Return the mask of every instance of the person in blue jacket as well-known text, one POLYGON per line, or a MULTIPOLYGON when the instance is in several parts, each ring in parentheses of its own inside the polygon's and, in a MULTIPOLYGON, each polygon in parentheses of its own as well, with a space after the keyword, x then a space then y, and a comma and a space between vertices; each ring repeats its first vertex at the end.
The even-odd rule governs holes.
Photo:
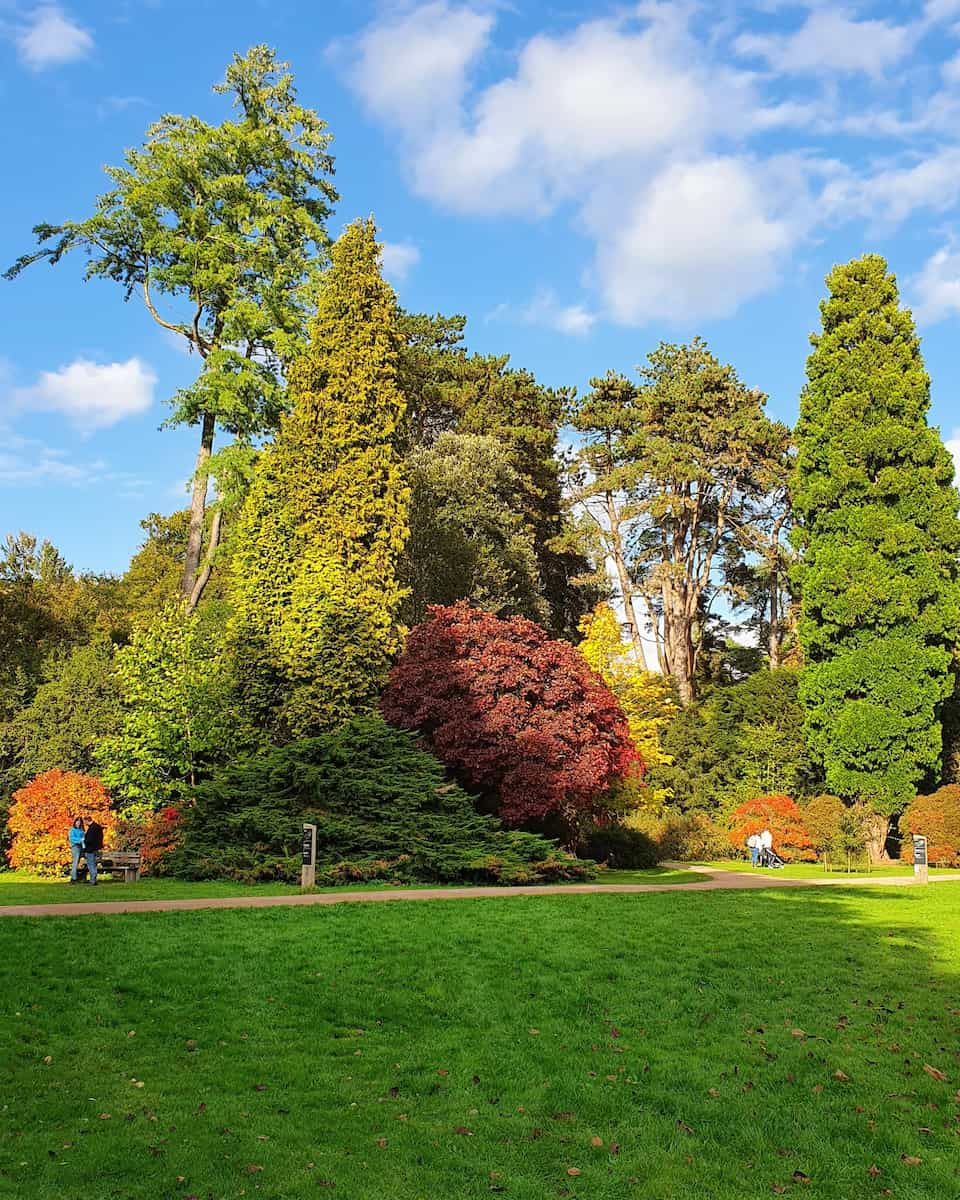
POLYGON ((77 876, 78 867, 82 855, 85 832, 84 822, 82 817, 75 818, 69 831, 69 841, 72 859, 70 882, 74 884, 78 883, 77 876))

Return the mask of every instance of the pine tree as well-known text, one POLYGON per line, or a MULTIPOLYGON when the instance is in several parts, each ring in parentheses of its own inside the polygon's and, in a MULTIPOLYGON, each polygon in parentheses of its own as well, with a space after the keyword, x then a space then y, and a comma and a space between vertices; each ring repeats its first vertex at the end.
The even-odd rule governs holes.
POLYGON ((397 566, 407 535, 408 494, 397 444, 405 407, 396 379, 400 344, 395 295, 381 277, 375 226, 371 220, 351 224, 333 248, 333 263, 325 278, 307 352, 290 374, 290 410, 273 445, 264 452, 242 521, 233 575, 234 635, 242 691, 260 719, 283 736, 313 733, 332 728, 374 705, 398 645, 397 617, 404 592, 397 580, 397 566))
POLYGON ((899 306, 897 284, 881 256, 869 255, 833 270, 827 278, 829 296, 821 305, 823 333, 813 336, 797 434, 798 454, 792 482, 793 502, 799 526, 795 537, 803 557, 797 573, 803 596, 799 632, 805 660, 800 689, 811 748, 823 759, 828 790, 868 800, 878 818, 872 837, 872 853, 882 853, 888 818, 913 797, 920 783, 936 781, 941 766, 941 706, 952 691, 951 656, 960 628, 960 588, 956 563, 960 537, 952 461, 936 429, 928 427, 929 384, 911 314, 899 306))

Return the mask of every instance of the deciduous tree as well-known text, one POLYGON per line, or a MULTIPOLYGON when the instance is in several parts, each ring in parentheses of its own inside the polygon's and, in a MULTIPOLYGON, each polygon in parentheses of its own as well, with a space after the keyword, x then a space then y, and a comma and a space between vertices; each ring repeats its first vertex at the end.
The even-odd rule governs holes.
POLYGON ((8 858, 12 868, 53 877, 71 862, 67 831, 78 816, 88 822, 95 818, 108 832, 111 824, 110 798, 102 783, 97 778, 78 773, 55 769, 42 774, 14 794, 8 820, 13 839, 8 858))
POLYGON ((606 793, 639 763, 623 711, 617 699, 573 646, 550 638, 542 628, 520 617, 504 620, 462 604, 432 610, 427 620, 410 633, 402 656, 393 670, 381 704, 386 718, 402 728, 420 731, 435 754, 471 788, 479 790, 503 820, 512 825, 549 820, 560 822, 567 833, 575 832, 583 817, 603 810, 606 793))
MULTIPOLYGON (((325 224, 338 197, 332 185, 331 136, 316 113, 298 103, 292 77, 267 46, 260 45, 234 58, 214 92, 231 98, 238 117, 213 126, 195 116, 166 115, 149 128, 143 147, 126 151, 124 166, 106 168, 111 185, 88 219, 34 227, 41 248, 20 258, 6 274, 10 279, 39 259, 55 264, 75 248, 87 255, 86 278, 107 278, 121 285, 126 300, 138 293, 154 322, 186 342, 203 363, 197 379, 174 396, 169 424, 200 427, 200 444, 194 476, 189 531, 181 587, 189 611, 196 603, 209 573, 201 564, 205 507, 210 473, 216 476, 221 496, 230 496, 248 468, 250 442, 275 428, 284 404, 283 370, 302 348, 312 292, 328 241, 325 224), (224 453, 212 456, 217 426, 236 439, 224 453)), ((206 563, 212 566, 222 523, 216 513, 207 540, 206 563)))

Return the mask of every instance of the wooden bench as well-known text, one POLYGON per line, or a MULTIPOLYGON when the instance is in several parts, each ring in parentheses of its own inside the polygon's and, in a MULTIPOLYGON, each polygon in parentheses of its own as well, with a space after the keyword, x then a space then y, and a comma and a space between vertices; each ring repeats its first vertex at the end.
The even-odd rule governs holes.
MULTIPOLYGON (((141 862, 140 852, 134 851, 127 851, 106 850, 98 852, 97 867, 98 873, 123 874, 125 882, 137 882, 140 876, 141 862)), ((85 870, 85 859, 81 859, 81 869, 85 870)))

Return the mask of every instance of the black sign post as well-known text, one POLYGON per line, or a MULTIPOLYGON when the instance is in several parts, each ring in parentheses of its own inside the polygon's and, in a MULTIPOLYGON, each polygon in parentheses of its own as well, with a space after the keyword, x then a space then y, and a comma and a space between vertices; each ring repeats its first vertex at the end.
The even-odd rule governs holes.
POLYGON ((924 884, 928 883, 928 871, 927 840, 925 836, 913 835, 914 861, 915 882, 924 884))
POLYGON ((316 868, 316 846, 317 828, 315 824, 308 824, 303 824, 302 849, 301 887, 306 888, 315 886, 316 868))

